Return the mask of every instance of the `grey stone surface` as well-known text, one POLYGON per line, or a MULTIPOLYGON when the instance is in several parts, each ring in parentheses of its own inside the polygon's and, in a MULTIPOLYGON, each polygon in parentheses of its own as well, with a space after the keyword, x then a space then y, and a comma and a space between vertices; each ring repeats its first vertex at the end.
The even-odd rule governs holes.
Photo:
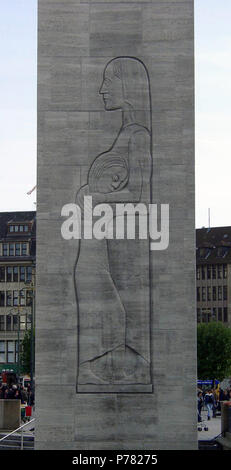
MULTIPOLYGON (((197 449, 196 376, 195 264, 194 237, 194 122, 193 41, 193 0, 113 1, 39 0, 38 73, 38 184, 36 336, 36 409, 37 419, 35 445, 37 449, 156 449, 197 449), (78 348, 80 337, 76 304, 74 272, 79 240, 64 240, 61 236, 61 208, 68 203, 74 203, 77 193, 88 181, 89 169, 98 155, 110 148, 118 134, 122 119, 121 110, 107 112, 99 90, 106 65, 117 56, 135 57, 144 63, 148 71, 151 86, 153 171, 152 176, 152 203, 170 204, 170 242, 167 250, 150 252, 151 276, 149 280, 151 295, 150 322, 144 321, 150 332, 148 339, 142 326, 141 335, 150 347, 151 382, 138 392, 139 384, 120 384, 120 391, 112 382, 100 390, 97 384, 81 384, 76 394, 76 373, 79 367, 78 348)), ((86 261, 90 270, 81 273, 81 279, 90 285, 91 260, 98 254, 96 247, 86 261)), ((95 291, 89 286, 89 309, 92 309, 95 291)), ((145 254, 140 273, 144 273, 149 263, 145 254)), ((86 340, 86 350, 93 340, 88 336, 86 340)), ((125 264, 120 274, 129 273, 125 264)), ((140 293, 135 289, 138 300, 140 293)))
POLYGON ((0 402, 0 430, 7 430, 12 431, 16 429, 20 426, 21 422, 21 404, 20 400, 16 400, 12 399, 9 400, 5 399, 1 399, 0 402))

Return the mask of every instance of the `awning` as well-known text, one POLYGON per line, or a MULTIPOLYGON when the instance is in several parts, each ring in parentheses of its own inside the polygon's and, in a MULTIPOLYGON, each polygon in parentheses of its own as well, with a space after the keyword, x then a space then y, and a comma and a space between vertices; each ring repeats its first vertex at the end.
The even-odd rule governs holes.
POLYGON ((0 364, 0 374, 3 370, 6 371, 18 373, 17 372, 18 365, 14 363, 10 364, 0 364))

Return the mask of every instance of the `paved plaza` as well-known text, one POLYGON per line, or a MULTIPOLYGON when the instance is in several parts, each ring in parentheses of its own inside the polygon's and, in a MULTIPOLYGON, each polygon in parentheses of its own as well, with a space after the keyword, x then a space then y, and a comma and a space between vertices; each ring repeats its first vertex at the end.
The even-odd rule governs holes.
POLYGON ((221 416, 217 416, 216 418, 211 418, 211 420, 207 420, 207 412, 206 410, 202 410, 202 423, 198 423, 203 425, 202 426, 202 431, 198 431, 198 440, 206 440, 213 439, 218 436, 221 432, 221 416), (204 431, 204 426, 208 427, 208 431, 204 431))

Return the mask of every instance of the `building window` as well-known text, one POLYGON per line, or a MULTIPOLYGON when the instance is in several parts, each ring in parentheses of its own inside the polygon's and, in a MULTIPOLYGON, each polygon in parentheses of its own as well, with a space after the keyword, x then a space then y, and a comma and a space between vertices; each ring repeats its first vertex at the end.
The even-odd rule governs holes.
POLYGON ((2 252, 3 256, 26 256, 28 253, 28 243, 12 243, 8 244, 3 244, 3 247, 2 252))
POLYGON ((201 267, 197 266, 196 273, 197 280, 200 280, 200 268, 201 267))
POLYGON ((223 279, 227 279, 227 266, 225 263, 223 266, 223 279))
POLYGON ((9 244, 9 256, 14 256, 15 252, 15 245, 13 244, 9 244))
POLYGON ((20 254, 20 243, 16 243, 15 246, 15 254, 16 256, 20 256, 21 252, 20 254))
POLYGON ((32 304, 32 300, 33 292, 31 290, 27 290, 26 293, 26 306, 31 306, 32 304))
POLYGON ((0 315, 0 331, 5 331, 5 317, 4 315, 0 315))
POLYGON ((26 268, 27 277, 27 281, 31 281, 32 279, 32 266, 31 268, 30 266, 26 268))
POLYGON ((216 292, 216 286, 213 286, 213 301, 216 301, 217 297, 216 292))
POLYGON ((222 300, 222 286, 218 286, 218 300, 222 300))
POLYGON ((13 270, 13 282, 18 282, 18 267, 14 267, 13 270))
POLYGON ((26 330, 26 315, 20 315, 20 330, 26 330))
POLYGON ((13 271, 12 267, 7 267, 7 282, 12 282, 12 277, 13 271))
POLYGON ((1 363, 5 363, 6 361, 6 356, 5 341, 0 341, 0 361, 1 363))
POLYGON ((206 288, 204 287, 202 287, 202 301, 206 301, 206 288))
POLYGON ((211 265, 208 265, 207 268, 207 279, 211 279, 211 265))
POLYGON ((205 266, 202 266, 202 280, 205 280, 205 266))
POLYGON ((7 331, 11 331, 12 329, 12 317, 11 315, 7 315, 6 318, 6 329, 7 331))
POLYGON ((15 233, 22 232, 20 233, 27 232, 28 232, 29 228, 28 225, 18 224, 16 225, 9 225, 9 232, 11 233, 15 233))
POLYGON ((8 245, 9 244, 3 244, 3 256, 8 256, 8 247, 9 249, 8 245))
POLYGON ((14 363, 15 361, 15 342, 13 341, 7 341, 7 362, 10 363, 14 363))
POLYGON ((200 287, 197 287, 197 301, 200 301, 200 287))
POLYGON ((13 331, 18 331, 18 315, 13 315, 13 331))
POLYGON ((13 306, 18 306, 18 292, 19 291, 15 290, 13 292, 13 306))
POLYGON ((222 265, 218 265, 218 279, 222 279, 223 269, 222 265))
POLYGON ((5 291, 0 291, 0 307, 4 307, 5 305, 5 291))
POLYGON ((21 306, 25 306, 26 304, 25 290, 21 289, 19 292, 20 304, 21 306))
POLYGON ((207 288, 207 300, 210 301, 211 301, 211 288, 209 285, 207 288))
POLYGON ((224 322, 228 322, 228 318, 227 307, 225 307, 224 310, 224 322))
POLYGON ((216 265, 213 264, 212 267, 212 278, 215 279, 216 279, 216 265))
POLYGON ((21 266, 20 269, 20 280, 21 282, 25 282, 25 267, 21 266))
POLYGON ((31 313, 27 313, 27 329, 31 329, 31 325, 32 315, 31 313))
POLYGON ((223 300, 227 300, 227 286, 223 286, 223 300))
POLYGON ((27 245, 28 244, 24 243, 22 245, 22 255, 27 255, 27 245))
POLYGON ((8 306, 12 306, 12 293, 11 291, 7 291, 6 296, 6 305, 8 306))
POLYGON ((201 309, 198 308, 197 311, 197 322, 200 323, 201 321, 201 309))
MULTIPOLYGON (((9 282, 16 282, 20 281, 21 282, 25 282, 25 280, 31 281, 32 279, 32 268, 30 267, 20 266, 13 266, 15 267, 8 266, 6 269, 6 281, 9 282)), ((0 268, 0 282, 5 282, 5 268, 0 268)))
MULTIPOLYGON (((15 362, 18 362, 18 341, 15 341, 15 362)), ((21 340, 19 343, 19 350, 21 345, 21 340)))
POLYGON ((0 282, 5 282, 5 267, 0 267, 0 282))
MULTIPOLYGON (((29 326, 31 324, 29 319, 29 317, 27 322, 27 315, 25 314, 23 315, 7 315, 6 318, 6 330, 9 331, 18 331, 18 329, 19 327, 21 331, 25 331, 29 326), (19 320, 20 317, 20 322, 19 320)), ((2 322, 2 327, 5 329, 4 321, 3 321, 2 322)), ((3 319, 4 320, 4 316, 3 317, 2 315, 3 319)))

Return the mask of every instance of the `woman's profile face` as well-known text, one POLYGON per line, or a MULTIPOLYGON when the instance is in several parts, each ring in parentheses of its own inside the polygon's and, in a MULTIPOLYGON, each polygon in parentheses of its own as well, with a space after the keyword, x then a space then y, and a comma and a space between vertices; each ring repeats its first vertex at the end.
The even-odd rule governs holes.
POLYGON ((121 79, 115 75, 113 69, 113 65, 109 64, 106 68, 104 73, 103 82, 99 91, 99 93, 103 95, 103 99, 106 110, 113 110, 123 108, 124 103, 123 88, 121 79))

